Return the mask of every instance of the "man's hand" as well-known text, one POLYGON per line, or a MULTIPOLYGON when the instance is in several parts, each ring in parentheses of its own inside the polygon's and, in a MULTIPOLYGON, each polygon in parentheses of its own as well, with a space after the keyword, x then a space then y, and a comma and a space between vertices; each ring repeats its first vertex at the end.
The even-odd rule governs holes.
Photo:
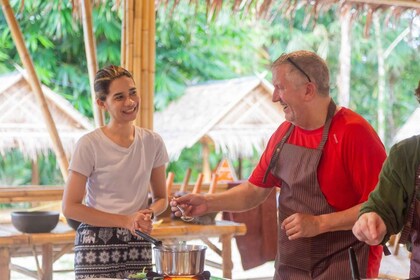
POLYGON ((295 213, 286 218, 281 225, 281 230, 285 230, 287 237, 288 235, 289 240, 293 240, 304 237, 312 237, 321 234, 320 227, 320 217, 307 214, 295 213))
POLYGON ((204 195, 198 194, 189 194, 176 198, 174 198, 170 201, 171 211, 174 212, 175 216, 179 217, 183 216, 182 215, 181 211, 176 207, 178 206, 182 207, 185 213, 185 216, 200 216, 204 214, 206 214, 207 208, 206 200, 204 195))
POLYGON ((362 215, 358 219, 352 229, 353 233, 359 240, 364 242, 370 245, 377 245, 381 243, 386 233, 386 225, 382 219, 377 213, 373 212, 369 212, 362 215))

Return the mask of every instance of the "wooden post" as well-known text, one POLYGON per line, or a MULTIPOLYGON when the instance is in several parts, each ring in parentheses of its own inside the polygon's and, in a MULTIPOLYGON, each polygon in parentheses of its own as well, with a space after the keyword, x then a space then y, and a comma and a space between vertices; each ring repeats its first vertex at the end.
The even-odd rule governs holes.
POLYGON ((204 137, 200 140, 202 147, 202 171, 204 175, 204 182, 209 182, 211 179, 211 171, 209 159, 210 155, 210 151, 209 144, 210 141, 208 137, 204 137))
POLYGON ((59 136, 53 119, 50 112, 38 78, 34 68, 32 60, 26 47, 24 41, 22 34, 8 0, 0 0, 2 5, 3 12, 8 23, 11 33, 24 67, 28 74, 28 81, 32 90, 35 94, 47 127, 49 134, 51 138, 55 154, 57 158, 63 178, 66 180, 68 176, 68 162, 59 136))
POLYGON ((39 171, 38 160, 37 158, 31 160, 31 171, 32 169, 31 184, 34 185, 39 185, 40 183, 39 171))
POLYGON ((102 110, 96 104, 96 100, 94 88, 94 81, 95 75, 98 69, 97 59, 96 54, 96 44, 92 24, 92 11, 91 4, 89 0, 80 0, 80 2, 82 13, 82 18, 84 34, 85 49, 88 67, 89 78, 90 84, 92 105, 94 116, 95 123, 97 127, 104 125, 104 114, 102 110))

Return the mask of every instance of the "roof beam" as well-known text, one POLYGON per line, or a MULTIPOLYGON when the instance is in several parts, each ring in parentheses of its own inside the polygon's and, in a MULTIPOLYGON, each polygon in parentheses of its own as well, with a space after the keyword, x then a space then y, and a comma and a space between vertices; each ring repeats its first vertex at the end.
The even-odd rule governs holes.
POLYGON ((368 4, 388 5, 389 6, 397 6, 411 8, 416 8, 420 9, 420 2, 419 2, 415 0, 391 0, 393 1, 387 0, 349 0, 346 2, 354 2, 368 4))

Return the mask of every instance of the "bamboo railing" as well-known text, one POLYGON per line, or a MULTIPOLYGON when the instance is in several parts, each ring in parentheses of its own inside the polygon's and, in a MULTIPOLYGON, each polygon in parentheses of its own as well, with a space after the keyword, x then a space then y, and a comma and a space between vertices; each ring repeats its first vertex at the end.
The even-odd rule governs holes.
POLYGON ((125 68, 130 71, 133 75, 136 85, 140 92, 141 102, 139 114, 136 119, 136 125, 151 129, 153 128, 153 120, 154 106, 153 102, 154 86, 155 60, 155 6, 154 1, 144 0, 123 0, 124 16, 122 26, 121 64, 125 68))

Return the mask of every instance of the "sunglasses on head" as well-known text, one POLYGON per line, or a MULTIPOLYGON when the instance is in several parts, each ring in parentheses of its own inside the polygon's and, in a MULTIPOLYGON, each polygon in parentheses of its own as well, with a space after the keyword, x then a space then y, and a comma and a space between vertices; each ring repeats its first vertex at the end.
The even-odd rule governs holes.
POLYGON ((289 57, 286 59, 294 66, 303 74, 306 76, 309 81, 310 83, 311 81, 311 80, 308 74, 297 64, 289 57))

